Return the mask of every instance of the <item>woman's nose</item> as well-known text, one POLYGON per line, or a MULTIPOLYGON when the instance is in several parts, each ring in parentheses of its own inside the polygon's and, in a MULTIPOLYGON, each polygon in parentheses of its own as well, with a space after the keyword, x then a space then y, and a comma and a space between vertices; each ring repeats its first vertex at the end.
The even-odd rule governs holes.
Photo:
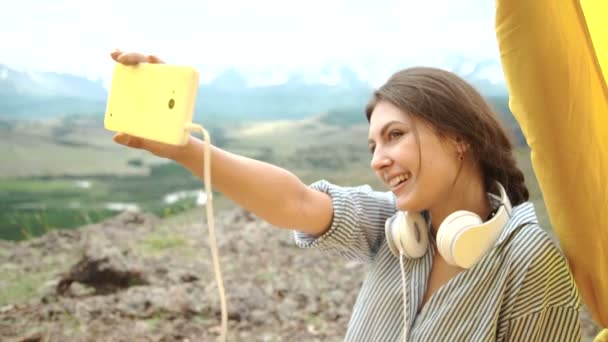
POLYGON ((391 159, 385 154, 378 150, 375 150, 373 156, 372 155, 371 166, 372 170, 376 171, 380 171, 383 168, 391 164, 391 159))

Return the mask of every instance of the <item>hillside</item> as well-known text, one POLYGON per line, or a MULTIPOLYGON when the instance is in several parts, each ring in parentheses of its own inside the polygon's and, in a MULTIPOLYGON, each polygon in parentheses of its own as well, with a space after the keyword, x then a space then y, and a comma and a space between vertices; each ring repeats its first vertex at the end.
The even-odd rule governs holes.
MULTIPOLYGON (((0 128, 0 135, 7 144, 0 145, 0 154, 6 162, 0 166, 0 239, 18 240, 43 234, 54 227, 73 228, 98 221, 128 207, 166 217, 194 206, 195 198, 181 193, 191 193, 202 188, 202 183, 181 166, 145 152, 126 148, 111 141, 111 133, 104 130, 95 117, 73 117, 62 120, 33 122, 18 121, 0 128)), ((210 127, 213 144, 231 151, 286 167, 309 183, 321 177, 346 184, 378 183, 369 168, 369 153, 366 147, 366 125, 357 123, 346 127, 325 122, 324 115, 296 121, 289 120, 210 127)), ((217 198, 220 202, 223 198, 219 193, 217 198)))
MULTIPOLYGON (((213 272, 203 211, 199 209, 164 221, 147 214, 124 213, 101 223, 70 231, 53 231, 43 237, 16 243, 0 242, 0 338, 11 341, 213 341, 219 334, 220 308, 213 272)), ((239 208, 217 213, 218 244, 228 302, 229 324, 229 341, 342 341, 357 293, 367 266, 358 262, 348 261, 315 251, 298 249, 292 241, 292 232, 275 228, 239 208)), ((583 319, 584 341, 590 341, 598 330, 585 311, 583 319)))
POLYGON ((146 175, 147 169, 134 165, 133 160, 139 160, 139 165, 152 165, 162 163, 160 159, 131 150, 125 149, 113 142, 111 138, 114 133, 103 129, 103 117, 88 115, 76 115, 34 120, 0 120, 0 158, 5 162, 0 164, 0 179, 33 177, 38 176, 48 176, 53 177, 65 175, 70 175, 76 177, 87 175, 108 175, 112 174, 129 175, 146 175))
MULTIPOLYGON (((207 230, 201 209, 163 221, 151 215, 125 213, 102 223, 71 231, 54 231, 40 238, 18 243, 0 242, 0 272, 4 275, 0 281, 0 340, 33 341, 185 341, 213 341, 219 334, 220 308, 209 251, 207 230)), ((238 208, 217 213, 218 244, 228 302, 229 320, 229 341, 341 341, 365 268, 363 264, 334 259, 313 251, 301 250, 294 246, 291 232, 274 228, 238 208)))
MULTIPOLYGON (((103 129, 101 118, 94 116, 69 116, 63 118, 29 121, 0 121, 0 137, 5 143, 0 145, 0 155, 6 163, 0 164, 0 227, 0 238, 14 240, 39 235, 54 227, 75 228, 111 216, 124 207, 136 208, 162 216, 192 208, 194 201, 191 197, 168 203, 167 197, 182 192, 191 192, 202 187, 201 182, 180 166, 142 151, 125 148, 112 142, 111 133, 103 129)), ((323 178, 342 184, 369 184, 379 189, 383 187, 369 168, 370 155, 367 148, 367 122, 360 110, 344 108, 298 120, 281 120, 257 122, 235 122, 230 124, 205 126, 210 129, 213 143, 229 151, 272 163, 287 168, 308 183, 323 178)), ((519 152, 520 163, 525 173, 541 218, 546 223, 544 205, 534 179, 526 149, 522 147, 519 152)))

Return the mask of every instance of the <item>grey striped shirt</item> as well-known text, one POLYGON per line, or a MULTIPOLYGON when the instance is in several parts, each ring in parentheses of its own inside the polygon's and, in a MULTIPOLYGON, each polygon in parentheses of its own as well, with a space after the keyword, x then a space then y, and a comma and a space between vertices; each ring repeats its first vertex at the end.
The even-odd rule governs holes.
MULTIPOLYGON (((492 250, 473 267, 460 273, 440 288, 422 308, 421 304, 434 256, 434 250, 430 245, 425 256, 418 259, 404 259, 408 305, 408 341, 580 341, 580 298, 565 258, 546 232, 539 228, 533 205, 527 202, 513 208, 512 215, 492 250)), ((399 260, 391 253, 384 236, 384 222, 396 212, 394 195, 389 192, 375 192, 369 186, 353 187, 340 187, 325 181, 320 181, 310 185, 315 189, 329 194, 332 198, 334 210, 332 225, 325 234, 317 238, 295 231, 295 239, 298 246, 336 252, 348 258, 368 262, 370 267, 356 301, 346 334, 345 341, 402 341, 404 328, 402 281, 399 260)))

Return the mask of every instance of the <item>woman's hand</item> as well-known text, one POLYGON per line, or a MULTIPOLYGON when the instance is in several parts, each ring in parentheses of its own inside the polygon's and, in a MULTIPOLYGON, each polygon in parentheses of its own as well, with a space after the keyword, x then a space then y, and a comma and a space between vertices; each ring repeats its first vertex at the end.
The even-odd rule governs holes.
MULTIPOLYGON (((172 159, 174 160, 184 152, 186 148, 185 146, 178 146, 156 142, 151 140, 137 137, 123 133, 118 133, 114 135, 113 139, 116 143, 133 148, 142 149, 160 157, 172 159)), ((134 52, 123 52, 119 50, 115 50, 111 54, 112 59, 119 63, 126 65, 135 65, 139 63, 164 63, 161 59, 153 55, 146 55, 134 52)))
POLYGON ((194 138, 190 137, 190 140, 186 146, 180 146, 162 143, 147 139, 134 136, 124 133, 116 133, 113 137, 113 141, 117 143, 131 148, 142 149, 147 151, 157 156, 178 161, 180 156, 184 155, 188 145, 189 145, 194 138))
POLYGON ((161 59, 154 55, 145 55, 140 53, 132 52, 124 52, 117 49, 111 53, 111 57, 117 62, 126 65, 135 65, 139 63, 161 63, 159 64, 165 63, 161 59))

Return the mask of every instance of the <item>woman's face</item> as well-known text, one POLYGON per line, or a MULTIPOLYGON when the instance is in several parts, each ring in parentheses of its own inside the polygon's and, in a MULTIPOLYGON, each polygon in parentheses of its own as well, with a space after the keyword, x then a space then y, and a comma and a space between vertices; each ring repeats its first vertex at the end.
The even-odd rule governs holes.
POLYGON ((458 145, 453 139, 441 139, 428 124, 413 116, 403 112, 391 103, 381 100, 375 107, 370 118, 369 137, 369 146, 372 153, 371 167, 380 179, 396 196, 398 210, 417 212, 430 209, 440 204, 442 199, 448 198, 462 161, 459 160, 458 145), (417 131, 419 140, 415 139, 417 131))

